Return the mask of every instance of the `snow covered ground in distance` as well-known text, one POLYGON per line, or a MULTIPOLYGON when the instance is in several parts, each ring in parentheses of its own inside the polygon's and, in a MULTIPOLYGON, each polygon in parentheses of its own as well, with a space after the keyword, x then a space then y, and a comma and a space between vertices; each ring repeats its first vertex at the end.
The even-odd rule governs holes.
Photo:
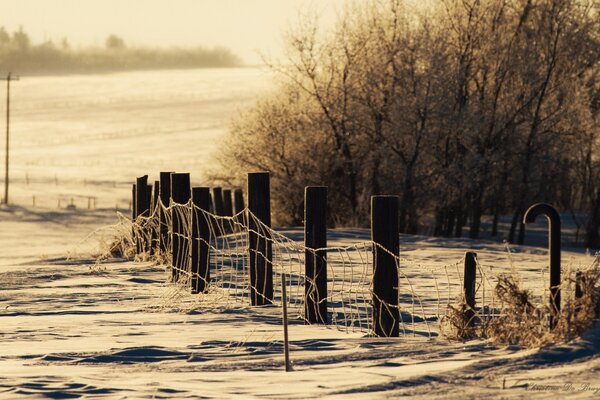
MULTIPOLYGON (((87 209, 89 196, 97 197, 95 208, 129 208, 131 182, 135 183, 135 177, 147 174, 158 176, 159 171, 191 172, 195 183, 201 183, 209 166, 213 164, 212 155, 228 126, 230 118, 254 101, 260 93, 268 92, 272 87, 272 76, 267 70, 256 68, 232 68, 126 72, 108 74, 25 77, 11 84, 11 190, 9 197, 12 204, 41 207, 56 209, 59 203, 63 209, 72 200, 76 207, 87 209)), ((0 114, 5 112, 4 102, 0 102, 0 114)), ((0 153, 4 161, 4 145, 0 153)))

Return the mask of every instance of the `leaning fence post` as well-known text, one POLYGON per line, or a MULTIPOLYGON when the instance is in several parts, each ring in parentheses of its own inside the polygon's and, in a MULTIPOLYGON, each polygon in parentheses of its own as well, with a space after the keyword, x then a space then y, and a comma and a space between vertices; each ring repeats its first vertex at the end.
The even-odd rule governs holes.
POLYGON ((470 251, 465 253, 463 285, 465 300, 467 307, 466 314, 467 326, 474 326, 474 317, 476 286, 476 253, 470 251))
POLYGON ((326 256, 327 238, 326 230, 327 208, 327 186, 307 186, 305 190, 305 196, 304 200, 305 210, 304 226, 305 248, 305 319, 307 323, 316 323, 327 324, 327 261, 326 256))
POLYGON ((399 196, 371 196, 371 230, 373 245, 374 266, 373 285, 373 323, 374 331, 377 336, 395 337, 399 335, 399 329, 400 315, 398 305, 398 275, 399 239, 398 213, 399 201, 399 196))
POLYGON ((192 214, 192 233, 191 266, 192 279, 191 280, 192 285, 191 289, 192 293, 202 293, 207 290, 210 279, 209 256, 210 232, 209 222, 205 213, 208 213, 210 202, 210 189, 207 187, 193 187, 192 192, 193 207, 192 214))
POLYGON ((171 196, 171 174, 174 172, 160 172, 160 195, 159 195, 162 206, 160 206, 159 215, 160 220, 159 225, 159 233, 160 252, 164 254, 168 254, 169 226, 167 212, 164 208, 168 208, 171 196))
POLYGON ((185 206, 191 198, 190 177, 190 173, 173 173, 171 176, 171 191, 173 206, 171 211, 172 227, 172 234, 171 238, 172 246, 172 278, 173 282, 177 282, 181 273, 186 271, 189 264, 190 250, 189 232, 186 232, 186 221, 192 221, 185 206))
POLYGON ((548 241, 550 264, 550 304, 551 308, 550 323, 550 328, 553 329, 556 325, 557 320, 560 313, 561 299, 560 289, 561 277, 561 225, 560 216, 555 208, 548 204, 544 203, 538 203, 531 206, 525 213, 523 219, 524 224, 532 223, 540 215, 545 215, 548 220, 548 224, 549 236, 548 241))
POLYGON ((254 173, 248 173, 248 219, 250 268, 250 293, 252 305, 260 305, 271 304, 273 299, 273 286, 272 245, 269 230, 271 225, 270 202, 270 193, 269 172, 258 172, 254 173))

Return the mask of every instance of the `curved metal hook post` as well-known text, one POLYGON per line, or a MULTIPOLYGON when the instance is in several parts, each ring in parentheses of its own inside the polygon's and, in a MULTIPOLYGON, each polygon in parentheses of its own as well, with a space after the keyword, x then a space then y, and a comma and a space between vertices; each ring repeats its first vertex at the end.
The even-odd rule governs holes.
POLYGON ((549 240, 548 244, 550 260, 550 290, 551 296, 550 300, 552 313, 550 320, 550 325, 551 329, 555 327, 557 318, 556 317, 560 311, 561 296, 560 295, 561 269, 561 225, 560 216, 554 207, 545 203, 538 203, 533 205, 525 212, 523 220, 524 224, 533 223, 539 215, 543 215, 547 217, 549 224, 549 240))

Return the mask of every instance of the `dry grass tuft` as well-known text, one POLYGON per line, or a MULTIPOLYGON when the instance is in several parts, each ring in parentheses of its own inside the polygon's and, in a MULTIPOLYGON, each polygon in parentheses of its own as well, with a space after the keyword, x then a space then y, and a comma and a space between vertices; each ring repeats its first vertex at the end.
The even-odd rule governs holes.
POLYGON ((477 338, 481 336, 481 326, 477 323, 478 318, 475 312, 466 302, 464 295, 461 295, 455 304, 448 304, 446 314, 440 319, 440 328, 443 335, 454 340, 467 340, 477 338))
POLYGON ((501 302, 500 314, 491 320, 485 332, 485 336, 499 343, 510 344, 519 344, 528 347, 534 347, 542 344, 549 331, 549 321, 550 309, 549 305, 539 305, 535 307, 532 302, 532 294, 529 290, 521 289, 519 280, 515 275, 503 274, 498 277, 498 282, 495 289, 495 294, 501 302))
POLYGON ((561 286, 562 305, 554 329, 550 328, 551 307, 549 300, 544 304, 535 304, 531 291, 524 289, 515 273, 499 275, 495 291, 495 295, 500 303, 499 309, 495 311, 491 318, 485 318, 466 304, 464 296, 459 297, 454 305, 449 305, 445 316, 440 319, 440 326, 442 334, 450 339, 463 340, 478 338, 488 338, 498 343, 534 347, 555 343, 569 341, 577 337, 590 328, 600 315, 600 266, 597 261, 590 268, 578 272, 568 271, 564 274, 561 286))

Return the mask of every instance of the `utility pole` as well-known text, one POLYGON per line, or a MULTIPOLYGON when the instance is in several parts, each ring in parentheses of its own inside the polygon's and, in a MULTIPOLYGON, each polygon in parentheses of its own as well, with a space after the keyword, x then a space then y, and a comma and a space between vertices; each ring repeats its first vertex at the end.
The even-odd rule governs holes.
POLYGON ((6 77, 0 77, 0 80, 4 80, 7 81, 7 87, 6 110, 6 132, 5 165, 5 191, 4 195, 3 204, 8 204, 9 173, 9 141, 10 109, 10 84, 11 80, 19 80, 19 76, 12 76, 12 72, 9 72, 6 77))

